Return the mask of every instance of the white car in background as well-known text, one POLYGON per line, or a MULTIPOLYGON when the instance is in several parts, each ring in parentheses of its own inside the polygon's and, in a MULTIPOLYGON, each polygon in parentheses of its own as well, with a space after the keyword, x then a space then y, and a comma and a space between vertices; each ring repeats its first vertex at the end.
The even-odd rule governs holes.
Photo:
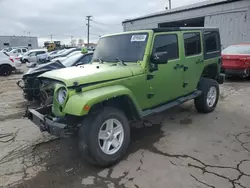
POLYGON ((11 56, 5 52, 0 52, 0 75, 3 76, 7 76, 11 74, 12 72, 13 71, 21 68, 21 62, 19 58, 15 56, 11 56))
POLYGON ((12 49, 9 53, 8 51, 8 54, 14 56, 18 56, 26 53, 27 51, 28 53, 28 49, 26 48, 14 48, 16 49, 12 49))
POLYGON ((61 61, 61 62, 65 60, 71 56, 75 55, 76 54, 81 54, 81 51, 74 51, 72 52, 66 56, 64 57, 58 57, 53 59, 52 62, 57 61, 61 61))
POLYGON ((32 67, 36 65, 38 61, 38 60, 37 56, 43 54, 47 53, 47 49, 38 49, 34 50, 32 50, 28 51, 31 52, 24 58, 23 56, 23 61, 25 61, 27 66, 28 67, 32 67))

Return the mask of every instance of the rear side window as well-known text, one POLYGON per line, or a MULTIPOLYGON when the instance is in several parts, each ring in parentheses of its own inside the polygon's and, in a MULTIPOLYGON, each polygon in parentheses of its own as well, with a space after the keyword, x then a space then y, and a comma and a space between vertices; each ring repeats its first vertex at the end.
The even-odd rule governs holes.
POLYGON ((207 31, 204 33, 205 47, 206 53, 211 53, 216 52, 220 50, 219 41, 219 36, 218 32, 212 31, 207 31))
POLYGON ((180 58, 179 57, 178 42, 178 38, 176 34, 168 34, 164 35, 157 35, 155 38, 153 50, 153 53, 158 52, 167 52, 169 60, 176 59, 180 58))
POLYGON ((17 49, 17 52, 20 53, 21 53, 21 49, 17 49))
POLYGON ((25 49, 21 49, 24 51, 22 52, 27 52, 27 50, 25 49))
POLYGON ((185 55, 186 56, 191 56, 196 55, 201 53, 201 41, 200 34, 199 32, 195 32, 193 33, 185 33, 184 36, 185 55))

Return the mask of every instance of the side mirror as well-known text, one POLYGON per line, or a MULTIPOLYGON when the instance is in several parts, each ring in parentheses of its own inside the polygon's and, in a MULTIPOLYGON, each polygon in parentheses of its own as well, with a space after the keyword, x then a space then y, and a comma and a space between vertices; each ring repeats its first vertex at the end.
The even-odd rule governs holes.
POLYGON ((168 62, 168 53, 166 52, 155 52, 157 53, 153 53, 151 57, 151 62, 154 64, 167 64, 168 62))

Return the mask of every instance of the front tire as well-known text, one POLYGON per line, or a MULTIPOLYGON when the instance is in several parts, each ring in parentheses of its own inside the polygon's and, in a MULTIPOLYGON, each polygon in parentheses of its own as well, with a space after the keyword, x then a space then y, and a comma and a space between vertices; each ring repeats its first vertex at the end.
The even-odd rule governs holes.
POLYGON ((130 127, 127 118, 123 112, 115 108, 111 107, 104 107, 98 114, 86 117, 79 131, 79 149, 83 157, 86 161, 99 166, 105 167, 113 165, 119 161, 123 157, 124 157, 127 151, 130 140, 130 127))
POLYGON ((207 78, 201 78, 198 88, 202 93, 200 96, 195 99, 195 106, 197 111, 201 113, 209 113, 214 111, 217 105, 219 97, 219 86, 218 84, 215 80, 207 78))

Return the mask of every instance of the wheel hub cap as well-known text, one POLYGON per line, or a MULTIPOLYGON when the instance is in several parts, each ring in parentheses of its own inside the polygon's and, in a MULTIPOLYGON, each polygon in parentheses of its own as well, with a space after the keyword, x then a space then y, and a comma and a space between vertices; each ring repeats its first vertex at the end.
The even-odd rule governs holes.
POLYGON ((217 91, 215 87, 214 86, 210 88, 208 93, 207 96, 207 104, 209 107, 213 107, 216 101, 217 97, 217 91))
POLYGON ((124 130, 122 124, 119 120, 115 119, 107 119, 102 125, 99 131, 98 138, 98 140, 99 146, 104 153, 108 155, 111 155, 115 153, 119 150, 123 143, 124 139, 124 130))

